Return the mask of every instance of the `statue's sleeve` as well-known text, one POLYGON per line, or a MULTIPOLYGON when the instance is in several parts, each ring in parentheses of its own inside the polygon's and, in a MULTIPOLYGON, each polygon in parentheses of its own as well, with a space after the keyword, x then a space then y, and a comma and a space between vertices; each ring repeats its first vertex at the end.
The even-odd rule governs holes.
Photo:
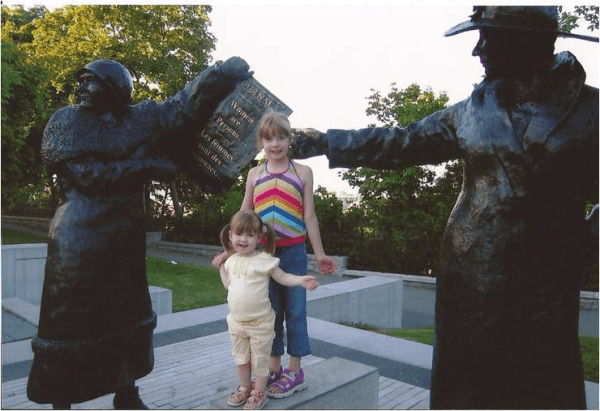
POLYGON ((159 121, 162 129, 167 130, 173 130, 183 126, 192 126, 200 130, 204 128, 210 117, 221 101, 233 91, 237 82, 249 78, 251 74, 244 60, 234 57, 221 64, 208 67, 187 84, 182 90, 172 97, 158 104, 159 121))
POLYGON ((400 169, 407 166, 430 164, 439 164, 459 157, 459 148, 456 136, 457 125, 460 106, 455 105, 430 115, 424 119, 404 127, 387 128, 381 127, 352 130, 328 130, 324 136, 327 140, 327 154, 330 168, 341 167, 366 167, 378 169, 400 169))
POLYGON ((64 166, 65 172, 65 176, 70 183, 76 186, 80 189, 84 189, 102 190, 121 185, 126 187, 127 186, 140 184, 149 179, 163 180, 168 180, 173 178, 176 172, 176 167, 172 162, 166 159, 162 159, 146 158, 147 159, 134 159, 111 161, 110 162, 90 160, 90 161, 75 160, 66 162, 64 166))

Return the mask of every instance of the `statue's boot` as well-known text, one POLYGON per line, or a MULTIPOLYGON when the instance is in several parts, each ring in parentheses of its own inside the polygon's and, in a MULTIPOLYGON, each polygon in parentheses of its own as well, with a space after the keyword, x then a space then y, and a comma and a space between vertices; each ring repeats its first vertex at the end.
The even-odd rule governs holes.
POLYGON ((113 400, 113 405, 115 410, 124 409, 149 409, 143 402, 139 396, 138 387, 133 386, 125 389, 120 390, 115 393, 113 400))

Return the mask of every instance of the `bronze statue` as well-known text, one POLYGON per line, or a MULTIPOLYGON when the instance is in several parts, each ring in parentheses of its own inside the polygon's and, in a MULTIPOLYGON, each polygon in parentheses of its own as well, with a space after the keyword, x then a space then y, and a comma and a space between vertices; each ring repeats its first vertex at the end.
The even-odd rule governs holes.
POLYGON ((131 105, 132 82, 128 69, 114 60, 94 60, 76 73, 79 83, 79 105, 60 108, 48 121, 42 140, 42 155, 51 176, 56 173, 60 189, 60 203, 50 225, 48 252, 37 336, 32 341, 34 359, 28 381, 27 394, 31 400, 40 403, 52 403, 55 408, 70 408, 71 404, 83 402, 115 391, 113 405, 118 409, 146 408, 134 383, 153 369, 153 330, 156 325, 156 315, 152 310, 145 270, 145 239, 143 186, 148 180, 172 180, 177 170, 176 153, 185 127, 202 128, 221 100, 233 90, 237 82, 252 76, 245 61, 235 57, 203 71, 174 96, 160 103, 149 100, 131 105), (165 153, 173 154, 167 159, 165 153))
POLYGON ((585 71, 571 52, 553 54, 556 35, 596 39, 557 32, 557 7, 476 6, 470 20, 447 31, 446 37, 468 30, 480 30, 480 38, 472 54, 480 59, 487 75, 467 99, 405 127, 352 130, 329 130, 324 134, 311 129, 295 131, 300 135, 295 152, 297 158, 326 154, 331 167, 365 167, 391 169, 423 164, 437 164, 461 157, 464 165, 463 187, 445 230, 437 277, 435 342, 432 375, 431 408, 506 409, 552 409, 585 408, 585 392, 578 336, 579 293, 582 281, 584 250, 599 222, 585 219, 585 201, 598 202, 598 89, 585 85, 585 71))

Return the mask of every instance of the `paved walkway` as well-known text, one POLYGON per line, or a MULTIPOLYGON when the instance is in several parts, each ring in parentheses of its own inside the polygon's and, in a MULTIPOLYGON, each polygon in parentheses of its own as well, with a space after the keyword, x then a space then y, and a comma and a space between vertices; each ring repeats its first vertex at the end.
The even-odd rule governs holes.
MULTIPOLYGON (((171 409, 209 408, 209 403, 222 397, 235 388, 237 381, 236 371, 230 352, 230 342, 223 317, 227 310, 225 305, 161 316, 155 334, 155 366, 153 372, 138 381, 142 398, 150 408, 171 409)), ((380 370, 379 385, 379 409, 427 409, 429 402, 429 371, 431 350, 429 346, 309 318, 309 331, 314 354, 304 358, 303 363, 304 368, 330 357, 337 356, 377 366, 380 370), (403 359, 394 358, 401 352, 403 359)), ((5 344, 2 348, 3 360, 2 409, 38 409, 52 407, 31 402, 26 398, 27 375, 31 358, 29 340, 5 344)), ((112 394, 84 403, 74 405, 74 409, 112 409, 112 394)), ((310 373, 306 379, 310 385, 310 373)), ((288 363, 285 355, 282 362, 288 363)))

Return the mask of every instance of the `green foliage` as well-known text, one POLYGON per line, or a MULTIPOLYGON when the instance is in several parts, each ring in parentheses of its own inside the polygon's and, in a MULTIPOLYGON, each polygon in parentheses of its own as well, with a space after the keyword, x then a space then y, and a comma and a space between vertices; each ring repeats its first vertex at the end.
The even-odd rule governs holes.
MULTIPOLYGON (((358 224, 363 250, 353 250, 351 257, 352 268, 413 274, 433 275, 442 235, 449 215, 462 184, 462 166, 457 162, 447 163, 445 173, 440 177, 431 169, 423 167, 408 167, 400 171, 361 168, 348 170, 342 176, 351 186, 359 188, 363 216, 358 224)), ((390 91, 386 96, 375 90, 368 98, 369 106, 366 112, 388 127, 407 125, 445 107, 449 97, 443 92, 438 96, 429 88, 423 90, 416 83, 400 91, 393 82, 390 91)))
POLYGON ((413 83, 403 90, 398 90, 396 83, 392 83, 390 92, 386 96, 382 96, 380 92, 371 88, 372 94, 366 99, 370 102, 366 111, 367 115, 373 116, 386 127, 393 127, 399 125, 405 126, 411 123, 419 120, 432 113, 440 110, 445 107, 449 99, 446 93, 442 91, 437 98, 431 88, 422 89, 418 84, 413 83))
POLYGON ((172 262, 151 257, 147 257, 146 261, 148 281, 150 285, 171 289, 173 293, 173 312, 177 312, 223 304, 227 302, 226 291, 222 285, 219 273, 216 269, 212 268, 203 267, 182 263, 173 264, 172 262))
POLYGON ((591 31, 598 30, 599 26, 599 6, 575 6, 571 12, 563 11, 563 6, 558 6, 559 14, 559 30, 566 32, 570 32, 574 29, 579 27, 579 22, 582 17, 588 24, 587 29, 591 31))
POLYGON ((155 213, 154 218, 159 220, 156 229, 163 232, 166 240, 179 242, 217 245, 221 245, 219 235, 222 228, 229 222, 231 218, 239 209, 243 199, 245 188, 245 177, 251 165, 249 165, 234 184, 223 194, 211 194, 195 189, 189 180, 181 179, 176 182, 177 189, 180 198, 183 211, 183 217, 179 218, 173 215, 170 206, 162 206, 155 202, 154 207, 155 213))
POLYGON ((42 131, 47 113, 47 104, 48 96, 42 88, 48 76, 39 65, 24 49, 25 42, 31 40, 30 22, 39 16, 43 9, 39 8, 28 11, 20 7, 10 9, 2 6, 2 40, 1 51, 2 59, 1 82, 2 162, 1 177, 2 191, 1 195, 3 208, 10 208, 21 202, 32 201, 36 195, 43 195, 46 178, 39 154, 42 131))
POLYGON ((104 5, 94 6, 82 5, 59 8, 35 21, 34 39, 32 45, 37 56, 47 70, 52 74, 52 85, 59 94, 70 95, 70 103, 74 102, 73 91, 76 87, 75 71, 89 62, 99 58, 113 59, 122 63, 131 71, 134 81, 134 101, 148 98, 163 99, 175 93, 198 72, 205 68, 209 58, 209 54, 214 48, 214 36, 207 32, 209 21, 207 13, 211 10, 209 6, 104 5))
MULTIPOLYGON (((49 197, 51 182, 45 174, 39 155, 42 131, 49 116, 60 107, 75 103, 76 80, 73 75, 79 68, 96 59, 105 58, 118 60, 131 71, 134 81, 134 101, 149 98, 161 100, 176 93, 196 74, 208 65, 215 41, 214 36, 208 32, 210 6, 184 5, 161 6, 149 5, 81 5, 58 8, 51 12, 44 8, 2 7, 2 208, 9 208, 20 202, 49 197)), ((156 195, 168 191, 167 185, 152 185, 152 193, 156 195)), ((200 191, 195 182, 186 182, 193 190, 200 191)))
MULTIPOLYGON (((351 246, 347 240, 349 240, 348 236, 344 235, 340 235, 343 221, 343 206, 341 202, 334 194, 329 192, 324 187, 319 186, 313 194, 315 211, 319 222, 322 244, 326 252, 336 254, 336 250, 349 250, 351 246)), ((311 247, 309 247, 309 253, 313 252, 311 247)))

